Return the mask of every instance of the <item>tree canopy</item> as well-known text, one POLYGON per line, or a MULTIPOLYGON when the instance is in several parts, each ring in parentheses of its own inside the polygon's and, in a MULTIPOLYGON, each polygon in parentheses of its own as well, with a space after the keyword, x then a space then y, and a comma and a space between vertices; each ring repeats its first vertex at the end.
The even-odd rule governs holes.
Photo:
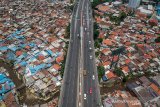
POLYGON ((70 22, 66 28, 65 33, 66 31, 66 35, 65 38, 69 38, 70 36, 70 22))
POLYGON ((159 43, 160 41, 160 37, 157 37, 155 40, 156 43, 159 43))
POLYGON ((94 8, 98 5, 105 2, 115 1, 113 0, 93 0, 92 4, 92 8, 94 8))
POLYGON ((99 66, 97 67, 98 71, 98 75, 102 77, 105 73, 105 69, 104 66, 99 66))
POLYGON ((123 76, 123 73, 121 69, 119 68, 117 68, 113 71, 115 72, 117 76, 123 76))
POLYGON ((97 39, 99 35, 99 31, 98 30, 94 30, 94 40, 96 40, 97 39))

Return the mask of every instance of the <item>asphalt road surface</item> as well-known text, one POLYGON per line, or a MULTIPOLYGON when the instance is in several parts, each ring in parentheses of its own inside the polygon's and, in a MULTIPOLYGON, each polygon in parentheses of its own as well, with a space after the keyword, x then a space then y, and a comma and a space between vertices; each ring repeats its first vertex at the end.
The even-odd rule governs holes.
POLYGON ((59 103, 59 107, 76 107, 78 102, 77 101, 77 97, 78 93, 77 88, 78 80, 77 82, 78 74, 79 55, 80 43, 80 38, 77 36, 80 35, 80 26, 79 26, 81 22, 80 19, 81 14, 80 10, 82 9, 82 2, 78 2, 80 3, 75 3, 75 6, 72 14, 71 25, 71 31, 70 29, 71 34, 69 47, 67 55, 66 66, 65 64, 65 69, 61 91, 59 103))
POLYGON ((70 41, 65 68, 65 70, 62 84, 60 97, 59 102, 59 107, 78 107, 79 103, 81 103, 81 107, 100 107, 99 102, 100 104, 100 93, 99 91, 97 71, 95 63, 94 40, 93 42, 93 28, 92 11, 91 7, 90 2, 89 0, 81 0, 76 2, 73 10, 71 22, 70 41), (81 73, 83 69, 87 71, 87 75, 85 76, 82 74, 80 78, 80 71, 81 73), (83 94, 87 94, 86 98, 85 100, 83 94), (83 96, 79 97, 80 95, 79 93, 83 93, 81 94, 83 96), (80 92, 79 88, 81 88, 82 92, 80 92), (81 78, 82 82, 78 79, 81 78), (79 87, 81 83, 82 87, 79 87), (94 76, 95 78, 92 77, 94 76))
POLYGON ((84 76, 84 87, 83 91, 87 96, 86 100, 85 98, 84 101, 84 107, 100 107, 100 95, 98 82, 97 69, 95 63, 95 53, 94 49, 93 32, 93 25, 92 14, 92 10, 89 1, 86 0, 86 2, 84 8, 85 9, 84 12, 85 13, 83 17, 84 18, 83 22, 84 30, 84 37, 83 41, 84 47, 83 45, 84 57, 84 70, 88 71, 86 76, 84 76))

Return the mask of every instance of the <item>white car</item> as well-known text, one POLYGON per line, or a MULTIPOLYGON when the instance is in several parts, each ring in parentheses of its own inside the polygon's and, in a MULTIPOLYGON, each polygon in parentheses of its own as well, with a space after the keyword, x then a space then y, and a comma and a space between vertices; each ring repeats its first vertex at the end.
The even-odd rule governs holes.
POLYGON ((91 41, 89 41, 89 44, 91 44, 91 41))
POLYGON ((92 59, 92 56, 90 54, 90 59, 92 59))
POLYGON ((92 79, 95 80, 95 76, 93 74, 92 79))
POLYGON ((84 96, 85 101, 87 98, 85 93, 84 96))
POLYGON ((89 49, 90 50, 92 50, 91 46, 89 49))
POLYGON ((87 29, 88 28, 85 28, 85 32, 87 29))

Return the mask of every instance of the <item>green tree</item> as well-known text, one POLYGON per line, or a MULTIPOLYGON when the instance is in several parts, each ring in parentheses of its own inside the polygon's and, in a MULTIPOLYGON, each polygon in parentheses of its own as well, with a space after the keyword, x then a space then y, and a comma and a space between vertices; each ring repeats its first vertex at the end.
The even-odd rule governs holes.
POLYGON ((95 56, 98 57, 100 53, 100 51, 96 51, 98 52, 95 52, 95 56))
POLYGON ((98 5, 103 3, 106 2, 115 1, 113 0, 93 0, 92 4, 91 2, 92 8, 94 8, 98 5))
POLYGON ((103 40, 102 38, 98 38, 98 41, 101 45, 103 40))
POLYGON ((105 38, 108 38, 109 36, 108 32, 105 36, 105 38))
POLYGON ((66 56, 65 54, 64 59, 61 64, 61 69, 60 74, 63 79, 63 77, 65 68, 66 56))
POLYGON ((129 16, 134 16, 134 14, 135 14, 133 10, 130 10, 128 13, 129 16))
POLYGON ((113 71, 115 72, 117 76, 123 76, 123 73, 121 69, 119 68, 117 68, 113 71))
POLYGON ((113 26, 110 26, 109 29, 112 30, 113 28, 113 26))
POLYGON ((123 4, 128 2, 127 1, 127 0, 121 0, 123 4))
POLYGON ((70 22, 66 28, 66 31, 65 29, 66 34, 65 38, 67 38, 67 40, 70 36, 70 22))
POLYGON ((96 40, 94 44, 95 48, 100 48, 100 45, 98 41, 96 40))
POLYGON ((61 67, 61 69, 60 74, 62 78, 63 78, 65 66, 65 63, 64 65, 65 62, 62 62, 61 67))
POLYGON ((94 29, 97 30, 98 29, 98 25, 95 21, 94 23, 94 29))
POLYGON ((99 35, 99 31, 97 30, 95 30, 94 33, 94 40, 96 40, 97 39, 99 35))
POLYGON ((65 6, 65 9, 70 10, 72 10, 73 12, 74 5, 72 4, 70 5, 65 6))
POLYGON ((123 77, 122 82, 125 83, 127 82, 128 78, 128 76, 124 76, 126 77, 123 77))
POLYGON ((155 40, 156 43, 159 43, 160 41, 160 37, 157 37, 155 40))
POLYGON ((105 75, 105 70, 104 66, 99 66, 97 67, 99 80, 105 75))
POLYGON ((119 17, 120 21, 123 21, 127 16, 128 15, 124 12, 121 12, 119 17))

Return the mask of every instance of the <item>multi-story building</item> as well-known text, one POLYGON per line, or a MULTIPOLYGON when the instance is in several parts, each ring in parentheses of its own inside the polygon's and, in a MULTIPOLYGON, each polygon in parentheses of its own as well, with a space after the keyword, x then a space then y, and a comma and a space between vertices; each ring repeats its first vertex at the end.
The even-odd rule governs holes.
POLYGON ((128 6, 132 8, 136 8, 139 7, 141 0, 129 0, 129 2, 128 6))

